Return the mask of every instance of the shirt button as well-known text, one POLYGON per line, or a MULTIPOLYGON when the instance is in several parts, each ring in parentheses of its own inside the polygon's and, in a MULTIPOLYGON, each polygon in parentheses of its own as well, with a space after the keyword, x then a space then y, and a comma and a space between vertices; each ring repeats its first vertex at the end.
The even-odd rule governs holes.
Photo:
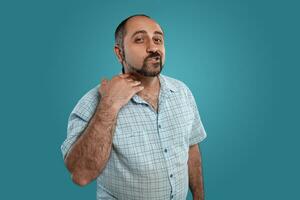
POLYGON ((173 176, 173 174, 170 174, 171 179, 173 176))
POLYGON ((173 195, 171 195, 171 199, 173 199, 173 195))
POLYGON ((167 153, 167 149, 164 149, 164 152, 167 153))
POLYGON ((158 125, 159 128, 161 128, 161 125, 158 125))

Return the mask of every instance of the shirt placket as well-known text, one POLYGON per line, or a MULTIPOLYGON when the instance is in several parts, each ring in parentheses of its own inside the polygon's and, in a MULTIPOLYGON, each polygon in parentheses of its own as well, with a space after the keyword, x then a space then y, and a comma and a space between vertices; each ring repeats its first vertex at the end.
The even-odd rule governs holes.
POLYGON ((171 187, 170 195, 170 199, 173 200, 175 197, 174 191, 175 185, 175 180, 174 175, 175 177, 175 172, 173 169, 171 161, 171 157, 170 144, 168 144, 167 139, 164 139, 165 135, 164 136, 164 132, 166 133, 167 131, 168 130, 164 131, 165 127, 163 125, 163 119, 165 119, 163 109, 164 111, 165 102, 167 95, 166 91, 162 87, 162 91, 159 97, 159 102, 158 111, 156 115, 156 117, 157 131, 159 135, 160 141, 164 155, 165 161, 167 168, 168 173, 168 177, 171 187))

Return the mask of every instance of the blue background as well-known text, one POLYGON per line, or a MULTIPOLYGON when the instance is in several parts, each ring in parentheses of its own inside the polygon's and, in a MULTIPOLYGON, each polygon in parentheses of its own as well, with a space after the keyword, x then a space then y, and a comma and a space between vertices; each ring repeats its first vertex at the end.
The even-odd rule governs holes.
POLYGON ((162 73, 181 80, 189 86, 195 96, 208 137, 200 146, 202 150, 206 200, 300 199, 299 190, 299 109, 299 34, 299 3, 290 0, 282 1, 253 0, 243 1, 232 0, 222 1, 215 0, 207 1, 140 1, 136 0, 116 1, 46 1, 38 0, 18 1, 0 1, 0 30, 1 101, 0 178, 0 199, 95 199, 96 191, 94 183, 82 188, 73 184, 63 162, 60 150, 60 146, 66 136, 67 119, 69 114, 82 95, 97 84, 103 76, 109 78, 120 72, 121 68, 113 52, 114 39, 113 35, 116 27, 125 17, 138 13, 145 13, 158 21, 165 31, 166 47, 166 63, 162 73))

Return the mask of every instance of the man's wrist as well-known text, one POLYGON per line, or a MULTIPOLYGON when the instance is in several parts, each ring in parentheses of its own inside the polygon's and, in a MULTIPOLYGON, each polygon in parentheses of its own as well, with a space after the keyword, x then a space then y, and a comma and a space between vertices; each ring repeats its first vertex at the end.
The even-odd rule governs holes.
POLYGON ((100 109, 102 110, 111 112, 117 114, 119 112, 120 108, 119 106, 114 103, 111 99, 107 97, 102 97, 100 101, 97 109, 100 110, 100 109))

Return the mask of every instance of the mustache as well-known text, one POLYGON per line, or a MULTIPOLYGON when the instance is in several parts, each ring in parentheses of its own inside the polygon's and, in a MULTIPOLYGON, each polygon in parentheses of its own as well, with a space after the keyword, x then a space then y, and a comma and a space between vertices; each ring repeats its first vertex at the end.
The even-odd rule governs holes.
POLYGON ((161 59, 161 55, 157 52, 153 53, 152 53, 145 58, 145 62, 147 59, 158 57, 160 59, 161 59))

